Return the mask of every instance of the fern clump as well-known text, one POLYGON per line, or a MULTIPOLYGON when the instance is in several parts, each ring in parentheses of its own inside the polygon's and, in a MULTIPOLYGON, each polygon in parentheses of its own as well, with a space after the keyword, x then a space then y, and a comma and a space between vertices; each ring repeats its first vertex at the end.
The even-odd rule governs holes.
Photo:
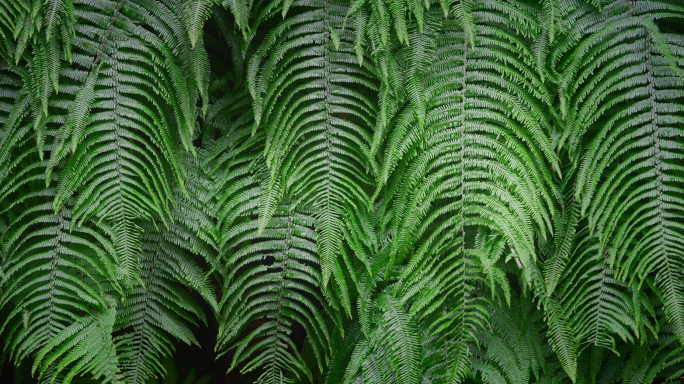
POLYGON ((0 382, 143 384, 157 382, 245 382, 264 383, 636 383, 673 382, 684 378, 684 5, 678 0, 281 0, 0 0, 0 344, 0 382))

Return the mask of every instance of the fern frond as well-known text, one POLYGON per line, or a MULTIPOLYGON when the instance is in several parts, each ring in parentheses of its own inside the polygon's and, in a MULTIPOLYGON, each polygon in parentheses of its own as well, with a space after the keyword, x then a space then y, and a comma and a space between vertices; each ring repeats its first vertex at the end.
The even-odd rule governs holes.
POLYGON ((484 332, 478 336, 479 346, 474 353, 474 367, 485 382, 508 383, 528 383, 532 382, 547 383, 559 383, 568 379, 563 373, 559 362, 554 358, 553 353, 543 336, 543 313, 535 311, 535 304, 530 297, 520 297, 512 296, 512 306, 495 308, 492 318, 492 332, 484 332))
MULTIPOLYGON (((329 313, 331 309, 321 292, 315 230, 316 219, 309 213, 294 205, 279 205, 264 229, 260 231, 259 205, 261 191, 268 187, 268 173, 261 157, 264 142, 261 133, 251 136, 252 113, 244 111, 245 102, 227 103, 221 102, 211 109, 213 123, 224 127, 224 138, 212 144, 212 155, 215 207, 214 216, 218 218, 217 244, 221 253, 224 284, 219 314, 220 324, 216 350, 222 354, 232 352, 231 370, 240 365, 241 372, 249 372, 259 368, 263 369, 258 383, 279 383, 312 377, 311 370, 289 336, 295 323, 304 327, 320 370, 328 361, 330 350, 330 333, 319 304, 329 313)), ((242 100, 249 102, 248 96, 241 92, 242 100)))
POLYGON ((1 199, 4 203, 3 214, 13 218, 3 236, 3 289, 0 304, 8 313, 0 328, 7 337, 7 347, 14 360, 20 361, 50 343, 58 334, 83 317, 106 308, 105 293, 108 286, 120 290, 117 283, 120 273, 116 267, 113 246, 106 236, 91 228, 74 226, 72 219, 73 200, 69 200, 57 213, 53 212, 51 199, 55 196, 55 189, 43 189, 45 177, 44 169, 46 161, 40 162, 37 149, 31 142, 35 137, 27 136, 17 148, 29 148, 10 165, 9 169, 14 169, 0 193, 1 199))
MULTIPOLYGON (((599 47, 589 54, 597 58, 580 68, 577 95, 573 100, 569 129, 575 144, 583 131, 576 128, 580 123, 590 127, 593 140, 588 147, 579 167, 576 195, 581 204, 582 214, 587 215, 590 229, 600 235, 600 252, 605 252, 608 265, 616 268, 620 279, 642 279, 650 275, 655 276, 666 310, 678 336, 684 338, 684 292, 682 271, 684 239, 681 235, 681 203, 684 193, 679 182, 681 154, 675 150, 684 133, 681 129, 681 78, 672 67, 675 56, 680 63, 684 54, 682 36, 664 34, 661 40, 653 30, 653 23, 636 16, 644 8, 636 8, 616 22, 610 30, 599 30, 576 54, 586 56, 589 42, 599 47), (606 60, 609 54, 611 63, 593 74, 595 67, 606 60)), ((668 8, 668 15, 683 18, 684 10, 668 8)))
MULTIPOLYGON (((303 10, 296 15, 290 16, 269 32, 250 62, 248 70, 248 88, 254 99, 255 130, 263 128, 266 138, 265 158, 271 175, 268 189, 262 192, 272 194, 274 190, 281 190, 277 195, 289 194, 305 202, 312 202, 317 221, 318 242, 324 287, 329 282, 342 240, 344 206, 357 208, 367 205, 369 199, 367 192, 369 181, 364 167, 373 161, 365 156, 370 140, 370 128, 374 122, 375 105, 370 97, 376 87, 371 70, 367 64, 360 66, 356 63, 353 45, 353 32, 341 29, 347 6, 333 1, 322 0, 293 3, 303 10), (339 45, 336 49, 332 31, 338 36, 339 45)), ((262 214, 262 227, 267 221, 268 214, 262 214)))
POLYGON ((73 218, 79 223, 96 218, 107 223, 113 231, 127 286, 137 281, 142 231, 141 222, 152 220, 166 221, 173 201, 172 182, 184 187, 185 170, 178 154, 178 138, 175 133, 177 125, 181 142, 187 147, 194 128, 195 106, 200 90, 204 89, 201 54, 193 54, 193 64, 176 62, 175 53, 196 53, 203 48, 191 48, 189 39, 182 28, 182 17, 172 4, 151 3, 129 4, 125 2, 94 1, 76 4, 76 13, 80 19, 89 21, 80 24, 74 44, 78 68, 63 69, 63 90, 53 104, 68 108, 56 147, 51 154, 48 175, 65 157, 67 164, 60 177, 54 209, 59 210, 66 200, 77 194, 73 218), (134 16, 143 17, 143 21, 154 25, 152 32, 137 25, 134 16), (93 45, 90 38, 95 34, 99 36, 98 44, 93 45), (169 113, 168 104, 174 106, 173 112, 169 113))
POLYGON ((289 337, 292 324, 296 322, 307 330, 308 339, 314 350, 320 369, 327 361, 330 348, 330 339, 328 327, 317 303, 327 303, 319 291, 320 274, 315 268, 316 261, 313 225, 315 221, 311 216, 281 206, 262 235, 258 235, 257 220, 245 221, 231 228, 229 247, 238 251, 228 257, 225 275, 226 284, 221 302, 221 321, 219 331, 218 350, 234 350, 231 369, 249 359, 241 372, 248 372, 261 366, 265 369, 258 381, 262 383, 277 383, 291 377, 312 377, 309 369, 289 337), (243 339, 237 338, 248 324, 266 317, 243 339), (232 234, 239 230, 241 234, 237 238, 232 234), (260 259, 268 263, 255 264, 260 259))
POLYGON ((118 311, 115 329, 126 333, 115 338, 118 347, 120 365, 129 383, 141 384, 151 377, 165 374, 162 362, 164 356, 174 350, 174 340, 179 340, 189 344, 198 343, 189 326, 198 326, 197 319, 206 323, 206 317, 201 308, 184 288, 179 288, 178 283, 187 285, 202 283, 204 275, 198 267, 188 256, 183 249, 177 246, 169 233, 155 233, 154 228, 149 228, 143 237, 143 252, 141 256, 141 279, 144 284, 126 291, 126 304, 118 311))
POLYGON ((112 330, 115 319, 115 308, 111 307, 104 312, 90 315, 80 319, 54 336, 38 353, 33 368, 33 373, 40 365, 44 369, 57 362, 56 367, 52 373, 53 381, 65 367, 69 371, 62 381, 63 384, 68 384, 77 376, 85 372, 92 373, 93 377, 102 383, 123 384, 124 380, 117 365, 118 359, 111 335, 112 330), (68 367, 73 362, 74 366, 68 367))
POLYGON ((206 326, 208 318, 186 287, 198 292, 214 311, 218 310, 215 293, 203 270, 190 254, 199 254, 212 263, 213 250, 205 240, 211 240, 208 217, 198 206, 207 187, 197 161, 185 155, 189 176, 187 187, 193 199, 186 198, 180 190, 175 191, 178 204, 172 215, 174 222, 167 230, 160 230, 151 225, 146 225, 142 236, 141 271, 142 285, 126 290, 126 302, 118 311, 114 330, 121 333, 115 339, 119 352, 119 364, 129 384, 142 384, 152 377, 165 375, 164 358, 175 350, 174 341, 178 340, 190 344, 198 344, 190 326, 199 326, 199 320, 206 326))
POLYGON ((570 320, 580 341, 611 349, 615 347, 615 338, 619 337, 621 340, 634 341, 633 333, 638 332, 634 316, 636 310, 633 306, 628 285, 614 280, 615 271, 608 266, 605 257, 599 254, 599 245, 589 234, 586 228, 577 235, 579 240, 571 257, 561 284, 558 288, 557 295, 563 298, 563 307, 572 308, 570 320))

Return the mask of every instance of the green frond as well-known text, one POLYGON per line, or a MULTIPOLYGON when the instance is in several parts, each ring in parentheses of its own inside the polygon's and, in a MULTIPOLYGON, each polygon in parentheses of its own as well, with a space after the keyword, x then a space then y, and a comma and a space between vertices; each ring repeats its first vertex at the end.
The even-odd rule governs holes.
POLYGON ((577 381, 578 368, 579 345, 577 333, 569 317, 569 313, 572 308, 567 308, 562 305, 557 296, 551 295, 545 291, 544 283, 540 270, 535 267, 537 266, 532 264, 530 274, 530 284, 535 295, 543 306, 547 328, 547 334, 548 340, 564 371, 573 383, 577 381))
MULTIPOLYGON (((178 154, 178 138, 173 127, 178 125, 181 141, 187 146, 194 124, 195 109, 183 106, 197 99, 204 75, 191 75, 202 71, 201 66, 175 63, 172 51, 191 51, 190 41, 179 36, 165 42, 161 38, 168 28, 181 28, 182 21, 178 11, 160 4, 125 5, 119 2, 113 14, 108 13, 110 3, 94 2, 87 7, 76 6, 78 17, 94 22, 80 25, 74 44, 74 54, 83 69, 63 69, 63 90, 54 105, 68 108, 57 149, 52 152, 48 174, 65 158, 66 166, 61 174, 54 209, 59 210, 66 200, 75 195, 74 219, 80 223, 92 219, 108 222, 114 234, 116 245, 127 284, 133 284, 138 278, 140 246, 142 233, 141 222, 148 220, 166 221, 173 201, 172 183, 177 183, 184 189, 185 170, 178 154), (135 24, 128 14, 143 6, 165 23, 156 23, 159 37, 135 24), (90 37, 94 32, 101 37, 97 45, 90 44, 90 37), (189 81, 178 81, 183 71, 187 72, 189 81), (168 104, 178 107, 176 113, 169 113, 168 104), (71 142, 70 151, 64 146, 67 140, 71 142), (107 20, 98 24, 96 20, 107 20)), ((201 56, 193 55, 194 63, 201 63, 201 56)))
POLYGON ((570 321, 580 343, 586 343, 611 349, 615 347, 615 339, 626 340, 634 343, 634 333, 638 333, 637 325, 634 319, 636 310, 627 285, 615 280, 615 272, 607 264, 605 256, 599 254, 599 245, 596 240, 590 236, 586 228, 578 233, 574 253, 570 258, 564 274, 561 279, 562 283, 558 287, 555 294, 563 298, 562 307, 572 309, 570 321))
MULTIPOLYGON (((679 338, 684 338, 684 299, 680 267, 684 261, 680 219, 682 211, 679 203, 684 195, 679 180, 681 154, 676 149, 683 134, 681 108, 677 99, 683 97, 680 91, 682 80, 672 66, 682 59, 684 42, 680 36, 663 34, 654 30, 654 22, 624 16, 610 31, 602 30, 596 33, 599 48, 590 54, 601 58, 580 69, 578 86, 582 85, 573 104, 572 127, 588 123, 592 141, 587 147, 579 168, 576 195, 581 204, 582 214, 587 216, 592 232, 599 232, 600 252, 605 254, 609 267, 616 266, 619 279, 642 279, 654 274, 669 317, 679 338), (591 75, 596 65, 606 60, 608 54, 612 55, 610 64, 591 75)), ((672 15, 683 16, 673 9, 667 11, 672 15)), ((582 54, 586 51, 581 48, 577 54, 582 54)))
POLYGON ((415 318, 404 310, 401 301, 392 298, 387 292, 379 293, 377 304, 375 303, 373 311, 373 329, 362 339, 350 345, 355 346, 348 359, 348 364, 344 373, 346 383, 356 382, 354 378, 358 378, 361 383, 419 383, 422 375, 421 359, 423 354, 419 331, 415 318))
POLYGON ((126 332, 115 338, 119 355, 120 366, 127 379, 127 383, 136 384, 145 383, 147 379, 160 375, 164 376, 163 357, 174 351, 174 340, 179 340, 189 344, 198 343, 189 326, 198 326, 198 319, 206 324, 207 319, 201 308, 187 290, 179 287, 186 286, 212 293, 204 280, 204 273, 180 245, 176 245, 175 232, 165 233, 154 232, 154 228, 148 228, 143 237, 141 259, 141 275, 142 285, 126 290, 126 301, 117 314, 115 330, 126 332))
POLYGON ((323 384, 343 383, 345 379, 345 373, 352 370, 356 373, 359 369, 353 365, 348 365, 350 360, 355 356, 361 358, 357 351, 357 347, 363 335, 358 322, 355 322, 346 328, 343 336, 340 329, 335 329, 332 335, 331 344, 331 358, 323 384))
POLYGON ((193 0, 185 2, 184 6, 186 25, 192 46, 195 47, 201 35, 204 23, 210 16, 210 9, 212 5, 212 0, 193 0))
POLYGON ((311 377, 311 372, 289 337, 292 324, 296 322, 307 330, 308 340, 315 352, 319 369, 328 361, 330 342, 328 326, 318 305, 322 304, 329 310, 325 299, 320 292, 320 274, 315 268, 317 262, 315 242, 314 217, 280 206, 267 227, 259 237, 256 220, 247 220, 230 228, 228 248, 238 250, 226 256, 225 281, 230 283, 225 286, 221 303, 219 337, 216 349, 223 352, 234 349, 231 368, 249 359, 242 371, 248 372, 258 367, 264 367, 264 372, 258 381, 264 383, 278 383, 282 376, 290 380, 294 377, 311 377), (238 337, 249 324, 265 317, 243 338, 238 337), (257 260, 262 260, 269 264, 253 265, 257 260))
MULTIPOLYGON (((266 192, 268 196, 281 196, 285 193, 312 204, 317 221, 318 242, 324 287, 330 279, 342 240, 341 229, 345 206, 358 208, 366 205, 369 199, 367 192, 369 181, 364 167, 373 160, 366 157, 376 107, 367 94, 372 93, 376 87, 369 65, 360 66, 355 63, 354 32, 342 28, 342 20, 346 11, 344 4, 323 0, 303 3, 295 2, 292 6, 303 7, 302 12, 288 17, 269 32, 250 61, 248 69, 248 88, 254 100, 255 129, 264 131, 266 142, 264 153, 270 174, 270 181, 266 192), (330 30, 335 31, 340 46, 337 50, 330 30)), ((271 203, 269 209, 263 211, 262 227, 273 208, 271 203)), ((277 198, 269 197, 272 203, 277 198)))
POLYGON ((118 311, 114 330, 120 333, 115 339, 119 352, 119 364, 129 384, 144 384, 147 380, 156 376, 163 377, 166 373, 163 359, 173 353, 176 340, 191 344, 199 344, 190 327, 199 326, 200 321, 206 326, 208 317, 186 287, 199 293, 214 311, 218 311, 218 306, 213 288, 199 264, 192 258, 191 254, 199 254, 212 263, 213 250, 208 242, 213 240, 211 234, 212 224, 198 203, 203 200, 202 194, 208 193, 208 180, 195 160, 185 154, 189 177, 187 186, 192 198, 188 198, 180 191, 176 189, 177 207, 172 213, 174 221, 167 230, 160 230, 149 224, 145 226, 142 238, 140 262, 142 267, 140 274, 142 284, 126 290, 126 301, 118 311))
POLYGON ((55 196, 55 188, 43 190, 45 184, 44 161, 40 162, 37 148, 31 144, 34 138, 29 136, 23 139, 21 148, 30 148, 9 167, 12 171, 0 193, 3 204, 3 216, 12 218, 3 234, 3 261, 2 292, 0 305, 7 314, 0 327, 7 338, 7 347, 14 361, 20 361, 48 345, 59 334, 84 316, 107 308, 105 297, 107 286, 119 291, 118 282, 120 274, 113 256, 113 243, 99 231, 86 227, 74 226, 72 215, 73 200, 69 200, 57 213, 53 212, 51 199, 55 196))
POLYGON ((268 174, 260 154, 264 150, 261 134, 251 135, 251 114, 233 115, 240 109, 239 104, 217 104, 213 122, 227 128, 223 132, 229 140, 219 140, 212 145, 214 186, 211 190, 216 199, 214 215, 218 218, 217 241, 221 257, 221 270, 224 281, 222 298, 219 304, 219 334, 216 349, 222 354, 231 352, 231 370, 240 364, 242 373, 262 369, 258 383, 277 383, 313 377, 311 371, 289 336, 295 322, 306 329, 308 342, 313 350, 319 370, 328 362, 331 345, 330 332, 320 305, 327 311, 332 310, 321 292, 321 279, 316 245, 315 218, 301 206, 278 204, 270 219, 263 227, 259 216, 262 190, 268 187, 268 174), (237 116, 237 120, 228 125, 219 116, 237 116))
POLYGON ((123 384, 125 380, 117 366, 118 359, 111 335, 115 317, 115 308, 112 307, 101 313, 96 313, 80 319, 54 336, 38 353, 33 368, 34 373, 40 365, 43 371, 52 364, 58 363, 52 373, 52 381, 56 379, 62 370, 68 369, 68 373, 61 382, 65 384, 69 384, 75 377, 85 372, 89 372, 102 383, 123 384), (73 367, 68 367, 72 363, 76 363, 73 367))
POLYGON ((536 305, 529 296, 517 298, 513 295, 511 307, 494 308, 491 332, 484 332, 478 336, 478 347, 473 349, 474 356, 473 361, 474 369, 484 382, 499 383, 528 383, 532 382, 547 383, 561 383, 568 378, 563 374, 560 364, 555 358, 552 351, 543 336, 544 325, 542 315, 534 310, 536 305))

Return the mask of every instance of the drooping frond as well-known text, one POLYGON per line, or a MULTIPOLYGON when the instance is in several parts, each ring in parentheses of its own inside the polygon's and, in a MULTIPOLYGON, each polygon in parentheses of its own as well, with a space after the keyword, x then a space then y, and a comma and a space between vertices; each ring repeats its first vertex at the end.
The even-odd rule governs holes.
POLYGON ((617 337, 623 340, 634 341, 633 334, 639 332, 635 319, 635 313, 638 309, 632 301, 632 296, 629 285, 615 280, 615 271, 608 266, 604 255, 599 254, 600 247, 596 239, 589 235, 589 231, 585 229, 577 234, 577 243, 566 267, 566 272, 561 278, 562 282, 555 293, 558 297, 562 297, 562 307, 567 308, 571 323, 580 342, 613 349, 617 337))
POLYGON ((14 360, 20 361, 44 347, 69 326, 83 317, 106 308, 105 291, 110 281, 116 288, 120 273, 116 267, 116 252, 107 237, 98 231, 88 227, 75 226, 72 219, 73 200, 69 199, 57 213, 52 210, 52 199, 56 192, 54 188, 44 189, 46 161, 40 161, 33 135, 27 135, 17 147, 24 150, 7 168, 13 169, 0 192, 0 199, 3 203, 3 216, 12 218, 3 234, 3 260, 2 293, 0 305, 7 315, 1 325, 2 333, 8 338, 7 346, 14 360))
MULTIPOLYGON (((120 366, 129 384, 144 384, 149 378, 165 375, 164 358, 174 351, 174 341, 178 340, 190 344, 199 344, 189 326, 198 326, 198 319, 206 325, 208 319, 199 304, 184 287, 190 288, 200 293, 213 309, 217 310, 216 299, 204 272, 191 256, 190 252, 202 255, 209 260, 211 256, 210 249, 194 231, 202 231, 202 225, 209 225, 205 216, 192 205, 200 200, 200 195, 193 193, 194 199, 185 203, 181 192, 177 191, 179 206, 172 214, 176 220, 168 230, 159 230, 150 225, 143 227, 141 262, 142 268, 140 274, 143 284, 126 290, 126 303, 118 310, 115 330, 123 333, 115 339, 119 353, 120 366)), ((188 190, 195 192, 206 186, 194 184, 203 182, 198 169, 189 167, 189 173, 199 179, 188 179, 188 190)))
POLYGON ((510 307, 502 307, 495 309, 492 318, 492 331, 481 332, 478 337, 478 345, 474 354, 474 369, 485 383, 560 383, 567 379, 558 360, 554 356, 551 346, 547 344, 543 336, 544 325, 541 313, 535 311, 535 304, 529 296, 518 298, 513 296, 510 307))
POLYGON ((663 310, 656 310, 655 316, 657 332, 650 342, 640 343, 624 343, 612 349, 593 347, 584 351, 580 363, 580 380, 605 383, 621 383, 642 384, 656 382, 665 382, 679 380, 684 372, 684 348, 673 333, 673 327, 665 321, 663 310))
POLYGON ((352 353, 345 373, 346 377, 345 383, 351 382, 358 377, 360 383, 419 383, 422 375, 421 371, 422 349, 419 332, 416 325, 416 319, 403 309, 401 301, 394 299, 386 291, 378 295, 378 300, 372 315, 373 328, 364 339, 356 343, 355 349, 352 353))
MULTIPOLYGON (((681 183, 682 155, 678 148, 684 138, 682 104, 684 78, 681 74, 684 61, 684 41, 681 36, 661 32, 650 16, 650 3, 638 3, 630 7, 614 4, 622 13, 610 24, 592 34, 575 49, 563 85, 572 97, 568 97, 567 134, 571 151, 575 151, 583 134, 591 140, 584 151, 577 176, 576 194, 583 214, 587 217, 591 231, 598 234, 600 245, 598 250, 609 267, 617 269, 619 279, 643 279, 647 276, 654 276, 669 318, 679 338, 684 340, 684 268, 684 239, 682 235, 684 190, 681 183)), ((684 18, 684 7, 661 5, 667 17, 684 18)))
MULTIPOLYGON (((427 108, 424 127, 420 123, 415 101, 401 109, 393 120, 394 126, 388 133, 383 166, 380 171, 381 182, 388 182, 389 191, 395 191, 392 204, 393 238, 392 263, 402 263, 410 256, 401 288, 442 298, 447 314, 434 327, 443 327, 451 339, 452 379, 462 378, 467 374, 469 343, 486 323, 483 305, 474 294, 479 284, 481 267, 491 266, 499 258, 479 260, 468 248, 475 228, 481 226, 502 234, 524 266, 535 263, 534 229, 551 232, 551 214, 556 196, 549 171, 544 164, 558 164, 547 137, 551 125, 541 106, 551 99, 540 80, 533 75, 531 53, 523 48, 515 27, 507 24, 506 12, 521 12, 512 6, 502 12, 489 9, 483 4, 476 4, 473 13, 478 20, 478 37, 474 48, 453 20, 438 21, 439 13, 430 12, 424 33, 435 33, 436 46, 422 58, 429 61, 420 75, 427 108), (418 273, 425 274, 425 281, 418 277, 418 273)), ((422 305, 433 311, 440 309, 428 299, 422 305)), ((521 23, 532 23, 531 18, 521 16, 521 23)), ((491 270, 487 273, 491 280, 497 273, 491 270)), ((412 55, 411 46, 406 53, 412 55)))
POLYGON ((261 193, 268 196, 268 206, 261 206, 260 229, 264 229, 273 213, 278 200, 284 193, 304 202, 312 202, 317 222, 317 239, 324 287, 330 279, 342 238, 341 228, 345 206, 361 209, 367 206, 369 179, 365 170, 371 161, 366 154, 370 139, 375 107, 371 96, 376 86, 369 64, 359 65, 356 60, 353 45, 354 33, 348 29, 342 30, 342 24, 347 8, 345 4, 328 0, 295 2, 292 7, 299 7, 301 12, 288 17, 269 32, 250 61, 248 72, 248 87, 254 101, 255 130, 265 130, 265 155, 270 174, 270 181, 261 193))
POLYGON ((262 233, 258 235, 258 220, 244 220, 230 229, 231 240, 226 248, 236 250, 225 255, 226 261, 224 276, 226 284, 221 303, 221 323, 217 348, 224 350, 234 350, 231 369, 246 361, 241 370, 247 372, 261 366, 265 370, 259 379, 260 383, 278 383, 282 380, 290 381, 294 378, 311 377, 310 369, 289 336, 295 323, 304 327, 309 335, 307 339, 314 349, 319 369, 327 362, 330 346, 328 326, 318 305, 327 303, 320 292, 320 272, 316 269, 317 265, 314 225, 314 217, 282 205, 262 233), (245 329, 250 329, 243 338, 239 337, 245 329))
POLYGON ((359 322, 355 321, 347 327, 346 326, 343 337, 341 330, 336 329, 332 335, 331 342, 331 359, 328 365, 326 374, 323 383, 326 384, 340 383, 345 381, 345 374, 349 363, 363 335, 359 322))
POLYGON ((115 319, 116 310, 113 306, 104 311, 86 316, 65 328, 51 338, 48 344, 43 347, 37 355, 33 368, 33 373, 40 367, 39 373, 54 364, 56 368, 52 372, 53 382, 60 374, 62 370, 69 370, 62 380, 62 384, 69 384, 73 378, 83 373, 88 372, 101 383, 124 384, 124 378, 117 367, 118 359, 111 335, 115 319))
POLYGON ((404 208, 395 214, 395 230, 397 234, 397 260, 402 260, 415 238, 415 232, 422 221, 421 217, 427 217, 430 202, 449 196, 450 207, 444 207, 441 212, 456 212, 476 224, 486 224, 503 233, 525 265, 536 258, 532 239, 535 226, 543 231, 551 231, 550 212, 553 208, 555 195, 548 170, 540 164, 557 162, 545 133, 549 128, 538 100, 548 98, 540 81, 519 87, 514 79, 525 78, 516 69, 530 71, 523 60, 528 52, 518 50, 515 35, 501 35, 505 26, 495 23, 503 20, 501 15, 483 9, 476 12, 485 20, 492 20, 492 27, 482 25, 481 42, 475 48, 469 47, 454 22, 446 21, 428 73, 424 75, 429 109, 424 130, 419 127, 408 110, 399 113, 393 130, 388 137, 384 167, 380 172, 381 180, 388 180, 393 171, 403 177, 396 187, 401 193, 399 206, 404 208), (426 148, 415 156, 400 157, 420 148, 426 148), (516 185, 515 195, 506 185, 516 185), (451 167, 456 167, 459 172, 450 172, 451 167), (462 203, 455 200, 460 194, 462 203))
POLYGON ((179 139, 187 149, 194 129, 195 105, 202 88, 202 57, 194 54, 187 36, 169 31, 183 31, 182 13, 177 4, 144 2, 135 5, 122 0, 110 13, 113 3, 96 1, 77 5, 78 18, 89 22, 79 24, 74 45, 74 55, 78 68, 63 69, 63 95, 73 94, 73 100, 58 101, 70 104, 64 117, 57 148, 52 151, 50 163, 53 168, 63 157, 69 156, 58 186, 55 206, 58 210, 64 201, 76 193, 75 215, 79 222, 95 217, 110 224, 114 232, 116 245, 122 255, 123 269, 129 286, 137 277, 142 232, 141 221, 159 219, 165 221, 173 201, 172 183, 178 183, 183 189, 185 173, 178 152, 179 139), (197 64, 179 62, 173 54, 183 54, 194 57, 197 64), (138 15, 147 15, 141 21, 154 26, 151 31, 139 25, 138 15), (93 45, 90 38, 94 35, 100 36, 98 43, 93 45), (168 104, 174 106, 173 113, 169 113, 168 104))
MULTIPOLYGON (((346 17, 352 16, 354 20, 354 27, 358 29, 356 45, 360 46, 365 43, 366 35, 370 36, 372 41, 380 41, 386 47, 390 39, 396 37, 400 44, 410 44, 408 30, 414 18, 421 32, 425 21, 425 14, 430 6, 430 1, 410 0, 369 0, 353 0, 346 17)), ((443 3, 445 16, 449 11, 448 0, 443 3)))
POLYGON ((241 92, 241 99, 224 98, 210 109, 211 121, 223 131, 224 138, 212 144, 214 215, 218 221, 216 237, 221 261, 223 289, 219 315, 220 322, 217 351, 232 354, 231 370, 239 367, 243 373, 262 368, 259 383, 278 383, 311 378, 311 369, 290 337, 296 324, 305 327, 319 370, 327 363, 330 352, 330 330, 320 306, 329 311, 330 307, 322 295, 316 243, 315 220, 311 213, 293 204, 279 206, 265 227, 260 231, 261 192, 268 188, 268 174, 262 157, 263 145, 261 132, 251 136, 253 119, 250 112, 240 113, 249 102, 248 94, 241 92))

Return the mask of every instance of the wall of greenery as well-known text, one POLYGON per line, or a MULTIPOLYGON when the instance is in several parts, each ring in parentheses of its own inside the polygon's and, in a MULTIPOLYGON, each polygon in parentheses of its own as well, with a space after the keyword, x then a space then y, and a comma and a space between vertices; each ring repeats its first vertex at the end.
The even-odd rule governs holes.
POLYGON ((536 383, 677 383, 684 375, 684 1, 673 0, 0 0, 0 360, 2 383, 317 383, 321 384, 536 383), (217 358, 220 372, 178 371, 189 345, 199 345, 209 360, 217 358))

